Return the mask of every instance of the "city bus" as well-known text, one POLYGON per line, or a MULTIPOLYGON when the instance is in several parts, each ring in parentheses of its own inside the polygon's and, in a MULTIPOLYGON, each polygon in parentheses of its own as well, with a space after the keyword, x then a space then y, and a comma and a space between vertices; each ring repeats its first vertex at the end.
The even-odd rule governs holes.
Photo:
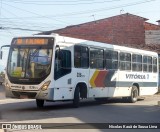
POLYGON ((6 97, 10 98, 27 99, 35 99, 37 107, 43 107, 45 101, 72 101, 74 107, 79 107, 80 101, 83 99, 92 98, 98 101, 110 98, 111 97, 121 97, 132 103, 137 101, 138 96, 155 94, 158 90, 158 54, 154 52, 132 48, 121 46, 104 43, 73 38, 57 35, 59 34, 54 34, 50 35, 38 35, 13 38, 10 48, 6 70, 5 85, 6 97))

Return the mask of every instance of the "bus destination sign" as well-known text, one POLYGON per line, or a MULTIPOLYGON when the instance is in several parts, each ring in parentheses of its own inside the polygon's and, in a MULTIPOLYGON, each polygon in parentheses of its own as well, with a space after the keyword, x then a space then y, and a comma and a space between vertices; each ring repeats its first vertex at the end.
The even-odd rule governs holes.
POLYGON ((12 44, 17 45, 47 45, 48 43, 48 39, 44 38, 17 38, 13 40, 12 44))

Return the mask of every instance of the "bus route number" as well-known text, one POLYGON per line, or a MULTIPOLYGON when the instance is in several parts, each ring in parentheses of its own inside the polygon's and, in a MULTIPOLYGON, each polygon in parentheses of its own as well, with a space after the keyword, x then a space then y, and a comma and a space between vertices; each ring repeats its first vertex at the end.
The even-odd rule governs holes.
POLYGON ((85 77, 85 75, 82 75, 82 73, 77 72, 77 77, 85 77))

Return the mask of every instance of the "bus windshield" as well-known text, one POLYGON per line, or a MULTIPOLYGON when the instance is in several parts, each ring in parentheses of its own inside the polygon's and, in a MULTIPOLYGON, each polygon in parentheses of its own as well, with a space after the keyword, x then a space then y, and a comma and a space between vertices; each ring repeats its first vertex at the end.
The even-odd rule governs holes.
POLYGON ((42 79, 48 75, 49 75, 51 68, 52 50, 51 48, 41 46, 39 47, 37 46, 36 48, 30 47, 25 47, 21 46, 23 47, 12 47, 10 51, 8 65, 7 72, 10 78, 12 78, 17 79, 15 78, 21 79, 33 81, 34 79, 34 81, 42 79))

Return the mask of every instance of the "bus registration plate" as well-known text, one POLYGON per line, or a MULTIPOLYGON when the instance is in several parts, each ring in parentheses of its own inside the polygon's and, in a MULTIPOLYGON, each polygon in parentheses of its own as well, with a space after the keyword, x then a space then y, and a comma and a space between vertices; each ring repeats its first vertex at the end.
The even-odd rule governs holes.
POLYGON ((20 95, 20 99, 28 99, 28 96, 26 95, 20 95))

